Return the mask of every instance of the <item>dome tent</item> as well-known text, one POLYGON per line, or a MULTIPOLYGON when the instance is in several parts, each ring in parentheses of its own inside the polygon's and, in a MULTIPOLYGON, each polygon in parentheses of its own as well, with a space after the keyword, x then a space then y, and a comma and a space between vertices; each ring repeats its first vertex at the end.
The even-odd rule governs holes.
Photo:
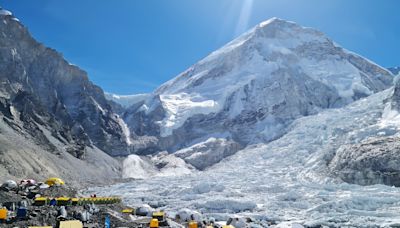
POLYGON ((46 184, 50 186, 58 186, 65 185, 65 183, 61 178, 53 177, 48 179, 45 181, 45 185, 46 184))
POLYGON ((4 182, 1 186, 1 188, 8 190, 14 190, 18 188, 18 186, 16 182, 12 180, 8 180, 4 182))

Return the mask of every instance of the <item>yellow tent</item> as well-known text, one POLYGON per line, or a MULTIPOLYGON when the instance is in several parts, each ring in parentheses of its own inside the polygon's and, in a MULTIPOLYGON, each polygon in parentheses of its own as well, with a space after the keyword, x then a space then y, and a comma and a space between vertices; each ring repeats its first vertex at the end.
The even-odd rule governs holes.
POLYGON ((34 200, 34 205, 37 206, 43 206, 47 204, 49 200, 47 197, 36 197, 34 200))
POLYGON ((135 211, 131 208, 125 208, 127 209, 123 209, 122 212, 122 213, 129 214, 133 214, 134 212, 135 211))
POLYGON ((5 208, 1 208, 0 211, 0 220, 6 220, 7 218, 8 210, 5 208))
POLYGON ((77 198, 71 198, 71 203, 73 206, 78 205, 79 201, 79 199, 77 198))
POLYGON ((45 183, 50 186, 57 185, 65 185, 65 183, 62 179, 54 177, 47 179, 45 183))
POLYGON ((77 220, 73 220, 69 221, 60 221, 59 226, 59 228, 83 228, 83 225, 81 221, 77 220))
POLYGON ((188 227, 191 228, 198 228, 198 223, 195 221, 191 221, 190 223, 189 221, 188 227))
POLYGON ((156 219, 151 219, 150 224, 150 228, 158 228, 159 226, 159 221, 156 219))
POLYGON ((158 219, 156 220, 161 221, 165 220, 165 213, 163 212, 153 212, 152 217, 154 219, 158 219))

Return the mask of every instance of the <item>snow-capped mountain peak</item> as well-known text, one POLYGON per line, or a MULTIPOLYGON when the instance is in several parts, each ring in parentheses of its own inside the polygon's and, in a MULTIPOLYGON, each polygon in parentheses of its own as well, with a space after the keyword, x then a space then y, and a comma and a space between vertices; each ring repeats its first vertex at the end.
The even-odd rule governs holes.
POLYGON ((289 22, 277 17, 273 17, 269 19, 260 23, 259 26, 260 27, 264 27, 272 23, 282 23, 280 22, 287 23, 291 23, 289 22))
POLYGON ((143 113, 139 107, 129 110, 126 116, 133 115, 142 120, 147 119, 153 122, 139 124, 130 120, 130 129, 143 133, 144 129, 157 139, 156 144, 159 149, 172 151, 204 141, 211 137, 229 139, 244 146, 259 141, 269 141, 284 134, 287 125, 297 118, 318 113, 321 109, 343 106, 361 98, 383 90, 392 85, 393 77, 387 70, 370 61, 339 46, 320 31, 277 18, 273 18, 259 24, 245 33, 209 55, 173 79, 160 86, 153 94, 154 99, 148 99, 144 105, 158 111, 143 113))
MULTIPOLYGON (((356 83, 355 87, 363 93, 367 95, 377 89, 365 87, 361 82, 360 75, 357 75, 358 68, 353 63, 347 64, 342 71, 334 64, 351 54, 334 43, 322 33, 314 29, 303 27, 293 22, 289 22, 278 18, 273 18, 259 24, 249 31, 203 59, 176 78, 162 85, 156 92, 158 94, 173 94, 192 90, 193 92, 202 94, 206 91, 213 91, 208 98, 217 97, 224 93, 227 95, 246 84, 254 78, 255 71, 262 71, 265 76, 266 70, 273 71, 287 67, 293 64, 301 67, 303 71, 311 72, 310 76, 327 84, 332 85, 342 94, 350 97, 354 95, 354 88, 351 86, 356 83), (215 84, 216 81, 225 81, 216 79, 223 75, 230 79, 229 91, 222 85, 215 84), (329 60, 334 60, 327 70, 326 68, 329 60), (323 65, 317 65, 317 61, 324 61, 323 65), (240 73, 237 71, 244 71, 244 67, 246 72, 240 73), (220 74, 225 72, 235 74, 222 74, 220 74), (342 72, 335 74, 338 69, 342 72), (222 87, 225 92, 220 92, 222 87), (217 88, 215 91, 211 88, 217 88)), ((388 73, 381 71, 378 75, 388 73)), ((351 56, 355 58, 361 58, 358 56, 351 56)))

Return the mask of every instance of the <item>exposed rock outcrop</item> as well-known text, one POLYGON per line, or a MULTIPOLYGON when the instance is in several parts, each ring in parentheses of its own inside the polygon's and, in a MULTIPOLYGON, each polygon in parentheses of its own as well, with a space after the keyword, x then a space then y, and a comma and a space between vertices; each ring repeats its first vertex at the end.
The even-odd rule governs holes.
POLYGON ((380 137, 378 138, 370 138, 359 144, 351 145, 346 145, 339 148, 335 156, 329 165, 334 175, 340 178, 344 181, 351 183, 362 185, 382 184, 400 187, 400 139, 397 137, 380 137))

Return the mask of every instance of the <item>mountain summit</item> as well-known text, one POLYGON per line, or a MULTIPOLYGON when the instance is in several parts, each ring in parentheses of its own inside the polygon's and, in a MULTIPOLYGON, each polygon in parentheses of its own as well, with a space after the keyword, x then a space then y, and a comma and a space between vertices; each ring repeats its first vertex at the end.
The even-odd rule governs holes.
POLYGON ((141 100, 129 108, 124 117, 136 140, 141 145, 136 147, 138 153, 147 153, 154 151, 167 150, 171 152, 203 142, 212 136, 242 146, 258 142, 267 142, 282 136, 286 131, 286 127, 294 120, 302 116, 313 115, 323 109, 341 107, 354 101, 390 87, 394 78, 389 71, 358 55, 346 50, 335 43, 322 33, 314 29, 303 27, 295 23, 276 18, 272 18, 256 26, 252 29, 195 64, 175 78, 165 83, 156 90, 152 97, 141 100))

